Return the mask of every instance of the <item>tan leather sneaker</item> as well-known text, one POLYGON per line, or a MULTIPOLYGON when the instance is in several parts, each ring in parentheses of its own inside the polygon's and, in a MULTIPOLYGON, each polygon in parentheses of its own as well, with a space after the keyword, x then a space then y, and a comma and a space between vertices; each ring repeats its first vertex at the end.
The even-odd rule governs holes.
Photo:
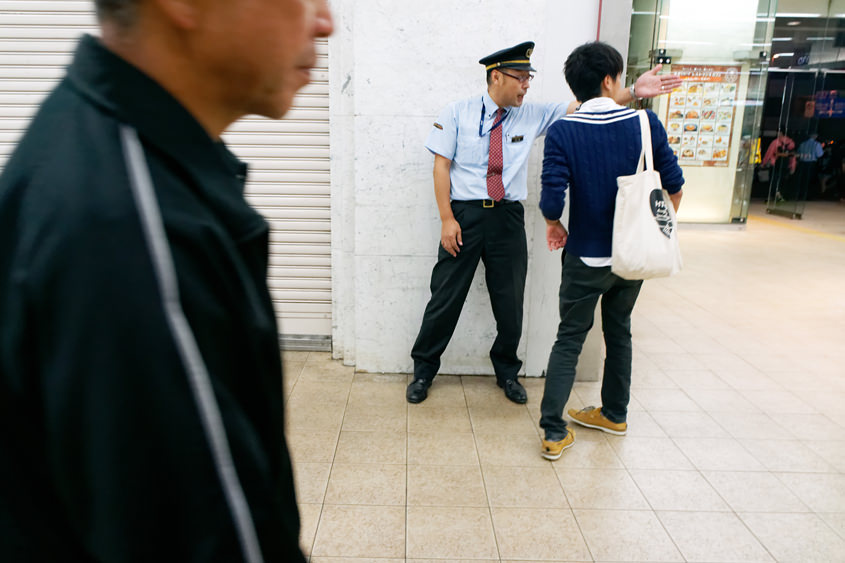
POLYGON ((573 430, 569 429, 567 435, 563 440, 557 441, 548 441, 544 439, 542 442, 542 448, 541 455, 546 459, 553 461, 559 459, 564 451, 574 445, 575 441, 575 434, 573 430))
POLYGON ((615 435, 625 435, 627 431, 627 422, 615 423, 611 421, 602 414, 601 407, 588 406, 578 411, 573 409, 569 409, 568 414, 574 422, 582 426, 600 430, 615 435))

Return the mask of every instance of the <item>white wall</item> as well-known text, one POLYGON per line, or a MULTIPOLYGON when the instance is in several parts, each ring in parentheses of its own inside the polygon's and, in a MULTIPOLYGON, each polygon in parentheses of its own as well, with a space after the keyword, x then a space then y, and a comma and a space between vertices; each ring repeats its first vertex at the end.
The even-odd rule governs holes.
MULTIPOLYGON (((595 39, 599 0, 564 2, 557 0, 524 0, 516 4, 502 0, 431 0, 423 4, 408 4, 387 0, 333 0, 337 32, 330 42, 334 355, 364 372, 411 372, 410 352, 429 296, 428 285, 439 242, 440 225, 431 180, 432 155, 422 146, 434 119, 446 103, 483 92, 485 72, 476 60, 494 51, 530 39, 537 43, 531 62, 538 71, 527 101, 572 101, 561 72, 564 59, 576 45, 595 39)), ((537 208, 542 147, 538 140, 530 163, 526 223, 529 242, 529 271, 527 283, 525 327, 520 352, 528 375, 539 375, 544 369, 557 321, 557 294, 559 282, 559 253, 551 254, 545 249, 544 224, 537 208)), ((455 335, 443 359, 442 373, 493 373, 487 354, 496 332, 483 278, 483 269, 479 269, 455 335)), ((630 20, 630 0, 617 0, 603 4, 624 20, 630 20)))

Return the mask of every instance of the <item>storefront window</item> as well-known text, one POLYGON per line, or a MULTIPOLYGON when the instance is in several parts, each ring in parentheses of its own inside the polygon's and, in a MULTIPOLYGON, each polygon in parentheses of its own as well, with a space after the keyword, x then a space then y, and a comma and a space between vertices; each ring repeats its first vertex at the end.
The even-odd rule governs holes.
POLYGON ((682 222, 744 223, 752 197, 765 201, 766 211, 801 219, 807 199, 845 200, 845 12, 845 0, 712 0, 704 4, 695 0, 634 0, 628 62, 628 78, 631 82, 658 62, 664 62, 666 71, 679 74, 684 79, 683 88, 648 103, 664 124, 686 177, 685 196, 679 217, 682 222))
POLYGON ((759 166, 754 188, 754 196, 765 200, 767 212, 797 218, 803 217, 806 200, 840 200, 845 198, 845 171, 842 160, 845 141, 845 26, 845 0, 794 1, 781 0, 776 15, 772 40, 772 52, 762 120, 761 141, 763 159, 759 166))
POLYGON ((683 86, 671 94, 654 100, 651 106, 666 127, 671 145, 678 157, 686 178, 684 204, 678 217, 682 222, 716 223, 744 222, 747 216, 762 114, 764 88, 770 57, 770 40, 774 22, 775 0, 712 0, 706 4, 694 0, 634 0, 629 51, 628 76, 631 81, 656 63, 663 62, 665 71, 681 75, 683 86))

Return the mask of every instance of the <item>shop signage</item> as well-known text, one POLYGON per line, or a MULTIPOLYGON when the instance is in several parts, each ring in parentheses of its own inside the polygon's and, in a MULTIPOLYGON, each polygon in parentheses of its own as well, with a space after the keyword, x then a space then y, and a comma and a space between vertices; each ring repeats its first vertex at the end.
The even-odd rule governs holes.
POLYGON ((845 117, 845 97, 842 96, 845 92, 834 90, 816 92, 814 99, 814 116, 818 118, 841 118, 845 117))
POLYGON ((677 64, 672 66, 672 73, 679 75, 683 82, 681 87, 671 92, 665 121, 670 146, 682 165, 714 166, 727 167, 733 126, 740 72, 740 66, 710 65, 685 65, 677 64))

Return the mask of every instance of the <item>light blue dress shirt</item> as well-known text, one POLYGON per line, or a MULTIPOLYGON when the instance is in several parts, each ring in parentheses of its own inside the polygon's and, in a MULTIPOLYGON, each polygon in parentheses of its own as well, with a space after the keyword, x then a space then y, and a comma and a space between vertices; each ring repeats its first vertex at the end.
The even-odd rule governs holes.
POLYGON ((798 159, 802 162, 816 162, 824 153, 822 144, 813 138, 809 138, 798 146, 797 153, 798 159))
MULTIPOLYGON (((488 166, 490 131, 494 124, 498 107, 485 91, 482 95, 452 103, 443 110, 432 128, 425 145, 427 149, 450 160, 451 200, 473 200, 488 199, 486 178, 488 166)), ((535 139, 544 134, 552 123, 566 114, 567 104, 538 104, 526 103, 519 107, 509 107, 502 125, 503 159, 502 177, 505 189, 505 199, 519 201, 527 198, 527 162, 530 150, 535 139)))

